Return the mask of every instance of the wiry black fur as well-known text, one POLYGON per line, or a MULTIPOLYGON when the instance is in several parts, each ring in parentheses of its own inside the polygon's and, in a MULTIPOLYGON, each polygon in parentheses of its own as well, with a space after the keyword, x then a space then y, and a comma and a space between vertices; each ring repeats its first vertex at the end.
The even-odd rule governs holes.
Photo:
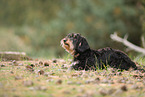
POLYGON ((90 48, 87 41, 86 40, 86 39, 79 34, 77 34, 71 33, 73 34, 68 34, 67 38, 71 39, 73 42, 75 52, 74 57, 74 61, 73 59, 74 63, 73 61, 72 66, 75 70, 88 70, 92 69, 96 70, 97 68, 102 69, 106 68, 107 66, 107 65, 111 67, 123 70, 130 70, 128 69, 133 68, 134 70, 138 69, 138 68, 134 62, 123 52, 119 50, 113 49, 109 47, 97 50, 94 50, 90 49, 90 48))
POLYGON ((106 48, 100 49, 96 51, 94 50, 89 49, 84 52, 78 54, 80 54, 80 55, 76 57, 74 57, 74 62, 77 61, 77 64, 73 65, 73 68, 77 70, 88 70, 92 69, 96 70, 98 67, 98 69, 102 69, 107 68, 107 64, 108 65, 111 67, 123 70, 127 70, 131 68, 135 69, 136 71, 137 67, 133 61, 131 61, 131 60, 126 54, 121 51, 109 48, 109 47, 106 48))

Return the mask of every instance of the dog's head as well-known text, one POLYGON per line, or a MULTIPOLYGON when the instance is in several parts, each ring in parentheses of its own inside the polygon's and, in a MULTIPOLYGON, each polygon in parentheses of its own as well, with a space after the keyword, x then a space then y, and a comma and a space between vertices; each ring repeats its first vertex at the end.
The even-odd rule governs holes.
POLYGON ((90 48, 87 41, 86 40, 86 39, 79 34, 71 33, 72 34, 68 34, 66 37, 61 40, 61 44, 62 46, 65 50, 73 55, 77 53, 80 53, 85 51, 90 48))

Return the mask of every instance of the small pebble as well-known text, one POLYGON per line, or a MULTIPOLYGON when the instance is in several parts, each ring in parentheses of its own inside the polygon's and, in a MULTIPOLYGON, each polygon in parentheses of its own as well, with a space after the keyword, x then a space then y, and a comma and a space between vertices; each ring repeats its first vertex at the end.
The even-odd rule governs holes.
POLYGON ((141 79, 137 79, 137 82, 141 82, 142 80, 141 79))
POLYGON ((53 63, 57 63, 57 59, 53 59, 52 61, 53 63))
POLYGON ((67 64, 63 64, 61 67, 61 69, 68 69, 67 64))
POLYGON ((12 74, 14 74, 14 72, 12 71, 9 72, 12 74))
POLYGON ((0 64, 1 67, 5 67, 5 65, 3 63, 1 66, 0 64))
POLYGON ((128 90, 126 85, 124 85, 120 87, 122 91, 127 91, 128 90))
POLYGON ((23 66, 23 63, 19 63, 18 66, 23 66))
POLYGON ((86 84, 90 84, 92 82, 90 80, 86 80, 85 83, 86 84))
POLYGON ((74 84, 72 81, 68 81, 67 84, 70 85, 74 84))
POLYGON ((123 74, 121 72, 117 72, 116 74, 117 76, 121 76, 123 74))
POLYGON ((79 94, 80 93, 84 93, 86 91, 83 89, 78 89, 79 94))
POLYGON ((44 86, 42 86, 41 85, 40 90, 45 91, 48 89, 44 86))
POLYGON ((128 84, 133 84, 133 82, 129 80, 130 81, 125 82, 128 84))
POLYGON ((29 80, 27 81, 23 81, 24 86, 32 86, 33 84, 33 82, 29 80))
POLYGON ((114 69, 112 69, 112 73, 115 73, 117 71, 114 69))
POLYGON ((48 77, 49 75, 49 73, 47 72, 43 74, 45 75, 44 76, 48 77))
POLYGON ((15 79, 16 80, 20 80, 24 78, 20 76, 16 76, 15 79))
POLYGON ((101 95, 106 96, 107 95, 107 91, 104 89, 100 89, 99 92, 101 95))
POLYGON ((112 88, 108 90, 107 94, 111 95, 112 94, 117 90, 113 88, 112 88))
POLYGON ((34 88, 36 88, 36 90, 46 91, 48 89, 44 86, 39 86, 34 88))
POLYGON ((35 67, 35 65, 33 64, 29 65, 32 67, 35 67))
POLYGON ((39 77, 39 75, 35 75, 35 78, 39 77))
POLYGON ((104 79, 100 82, 104 83, 108 83, 108 80, 106 79, 104 79))
POLYGON ((16 60, 10 60, 14 63, 16 63, 16 60))
POLYGON ((46 62, 45 61, 44 66, 49 66, 49 64, 50 63, 46 62))
POLYGON ((110 84, 114 84, 113 80, 108 80, 109 85, 110 84))
POLYGON ((39 76, 40 75, 44 75, 44 71, 43 70, 39 70, 41 71, 38 71, 39 76))
POLYGON ((138 89, 139 88, 137 84, 134 84, 130 87, 133 89, 138 89))
POLYGON ((18 66, 18 64, 15 59, 14 61, 13 59, 12 64, 12 65, 17 66, 18 66))
POLYGON ((126 81, 125 80, 121 80, 121 83, 126 83, 126 81))
POLYGON ((138 77, 138 75, 133 75, 133 79, 134 78, 138 77))
POLYGON ((87 78, 89 77, 88 74, 82 74, 82 77, 87 78))
POLYGON ((121 78, 126 81, 128 81, 128 78, 126 77, 121 78))
POLYGON ((35 90, 35 88, 33 87, 29 87, 29 90, 35 90))
POLYGON ((22 69, 19 67, 17 67, 17 69, 22 69))
POLYGON ((69 91, 63 91, 64 94, 71 94, 71 92, 69 91))
POLYGON ((49 72, 49 75, 54 75, 56 73, 52 72, 49 72))
POLYGON ((145 76, 140 74, 139 77, 142 78, 145 76))
POLYGON ((42 91, 46 91, 48 89, 44 86, 38 86, 34 87, 29 87, 30 90, 37 90, 42 91))
POLYGON ((77 85, 81 85, 83 83, 79 82, 76 82, 77 85))
POLYGON ((39 61, 39 65, 43 65, 43 62, 41 61, 39 61))
POLYGON ((112 97, 118 97, 118 95, 120 95, 124 92, 120 89, 117 89, 112 95, 112 97))
POLYGON ((120 83, 126 83, 126 81, 122 79, 118 79, 117 82, 120 83))
POLYGON ((46 80, 46 82, 50 82, 55 81, 53 79, 50 79, 46 80))
POLYGON ((95 81, 96 82, 100 82, 100 78, 99 77, 95 78, 94 82, 95 81))
POLYGON ((32 69, 32 66, 28 65, 27 64, 26 69, 32 69))
POLYGON ((70 76, 75 77, 73 76, 78 76, 80 74, 76 73, 74 73, 70 76))
POLYGON ((56 84, 62 84, 62 80, 60 79, 56 81, 56 84))
POLYGON ((36 63, 35 62, 35 66, 38 66, 40 64, 36 63))
POLYGON ((9 63, 9 65, 13 65, 13 63, 9 63))
POLYGON ((116 73, 112 73, 108 74, 108 76, 112 76, 112 78, 115 74, 116 76, 116 73))
POLYGON ((31 72, 34 72, 34 68, 33 70, 32 66, 27 65, 26 67, 26 71, 27 70, 31 72))

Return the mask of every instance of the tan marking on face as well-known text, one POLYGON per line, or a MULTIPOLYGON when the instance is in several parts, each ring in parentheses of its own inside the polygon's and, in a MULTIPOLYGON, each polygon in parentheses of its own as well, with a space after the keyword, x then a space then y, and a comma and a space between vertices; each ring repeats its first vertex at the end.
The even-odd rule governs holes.
POLYGON ((74 55, 75 52, 73 43, 68 37, 67 39, 65 38, 61 40, 61 44, 64 49, 69 53, 73 55, 74 55), (63 41, 66 40, 66 42, 63 41))

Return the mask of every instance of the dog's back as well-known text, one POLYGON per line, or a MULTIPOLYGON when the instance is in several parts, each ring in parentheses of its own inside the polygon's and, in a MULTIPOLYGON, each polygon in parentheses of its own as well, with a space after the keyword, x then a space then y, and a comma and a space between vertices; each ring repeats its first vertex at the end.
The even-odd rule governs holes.
POLYGON ((136 70, 137 68, 134 62, 123 52, 119 50, 113 49, 108 47, 106 48, 100 49, 96 51, 97 61, 99 68, 103 68, 101 69, 105 68, 105 66, 109 65, 111 67, 123 70, 127 70, 131 68, 135 69, 136 70))

